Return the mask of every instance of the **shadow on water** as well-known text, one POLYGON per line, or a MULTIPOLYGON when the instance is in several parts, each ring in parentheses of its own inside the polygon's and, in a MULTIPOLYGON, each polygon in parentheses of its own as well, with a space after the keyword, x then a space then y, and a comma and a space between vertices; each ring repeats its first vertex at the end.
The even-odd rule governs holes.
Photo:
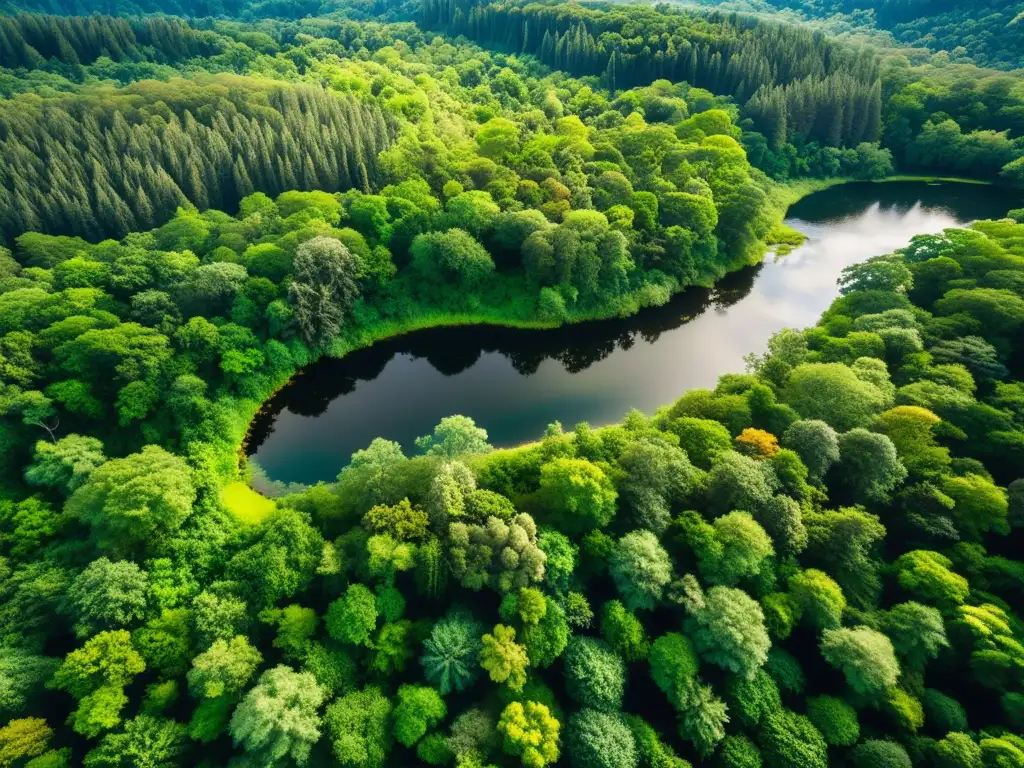
POLYGON ((313 482, 334 477, 352 453, 379 436, 397 441, 410 451, 415 436, 428 433, 441 418, 456 412, 470 416, 488 431, 494 445, 511 445, 537 438, 548 423, 558 419, 568 427, 584 419, 596 425, 617 420, 633 407, 649 412, 693 387, 712 386, 721 373, 742 370, 744 353, 763 350, 770 335, 781 328, 811 325, 837 294, 835 280, 846 266, 905 245, 917 233, 934 232, 980 218, 997 217, 1019 204, 1003 190, 969 184, 926 183, 847 184, 807 197, 791 208, 787 222, 809 236, 806 244, 785 257, 731 274, 711 289, 689 289, 661 307, 648 309, 630 318, 594 322, 543 331, 481 326, 426 330, 388 340, 338 360, 328 359, 313 365, 277 394, 251 426, 248 449, 272 478, 287 482, 313 482))
POLYGON ((485 353, 501 355, 507 359, 515 372, 524 377, 536 374, 544 360, 558 361, 566 373, 576 374, 609 357, 617 350, 628 350, 639 340, 649 344, 655 344, 662 334, 698 317, 709 309, 725 310, 748 295, 763 264, 728 275, 712 289, 692 288, 676 296, 667 304, 624 319, 601 320, 550 330, 525 330, 499 327, 473 326, 431 329, 393 338, 354 352, 341 359, 328 359, 301 373, 266 406, 250 431, 249 450, 255 453, 273 431, 275 418, 284 410, 299 416, 316 417, 325 413, 331 403, 339 397, 352 393, 360 381, 374 381, 397 355, 405 356, 414 361, 424 361, 445 377, 457 376, 473 367, 485 353))

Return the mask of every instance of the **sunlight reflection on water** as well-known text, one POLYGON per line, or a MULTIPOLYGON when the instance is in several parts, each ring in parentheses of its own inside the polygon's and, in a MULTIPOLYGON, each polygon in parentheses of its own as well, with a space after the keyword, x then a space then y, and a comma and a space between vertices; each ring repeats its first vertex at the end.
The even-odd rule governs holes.
POLYGON ((487 429, 494 445, 511 445, 538 438, 547 424, 557 419, 568 428, 583 419, 595 425, 617 421, 632 407, 650 413, 692 388, 713 387, 721 373, 742 371, 744 354, 763 351, 771 334, 783 328, 811 326, 839 293, 835 282, 845 267, 905 246, 915 234, 939 232, 977 218, 1002 215, 1009 203, 986 188, 944 184, 940 189, 909 183, 839 187, 810 197, 795 206, 787 223, 809 236, 806 243, 786 256, 727 278, 713 291, 689 291, 664 307, 645 311, 633 319, 586 324, 549 332, 478 328, 438 329, 387 342, 337 361, 319 363, 276 397, 253 426, 250 449, 272 479, 307 483, 333 478, 354 452, 378 436, 398 441, 409 451, 416 436, 427 433, 443 416, 462 412, 487 429))

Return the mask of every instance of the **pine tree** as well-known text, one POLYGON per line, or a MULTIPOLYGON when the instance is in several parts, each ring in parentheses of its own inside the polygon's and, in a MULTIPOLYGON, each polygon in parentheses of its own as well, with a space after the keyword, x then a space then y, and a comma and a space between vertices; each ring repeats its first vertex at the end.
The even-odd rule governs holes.
POLYGON ((233 177, 235 193, 236 197, 240 200, 255 191, 245 167, 241 161, 241 157, 236 157, 233 169, 233 177))

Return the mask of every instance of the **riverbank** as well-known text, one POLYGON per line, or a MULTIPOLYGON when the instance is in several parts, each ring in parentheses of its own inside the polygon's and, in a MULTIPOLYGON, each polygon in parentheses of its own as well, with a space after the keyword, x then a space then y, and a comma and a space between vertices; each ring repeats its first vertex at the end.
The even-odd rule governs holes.
MULTIPOLYGON (((223 483, 234 482, 240 476, 249 483, 254 479, 247 467, 247 450, 255 420, 262 414, 267 403, 289 386, 308 369, 323 359, 341 359, 350 354, 390 339, 422 331, 482 325, 514 329, 543 331, 584 323, 632 316, 644 309, 664 304, 688 288, 707 288, 714 284, 693 283, 681 286, 671 281, 663 284, 645 284, 607 304, 582 311, 568 311, 562 317, 546 319, 528 315, 536 313, 536 297, 514 287, 508 291, 502 306, 483 307, 471 312, 450 312, 434 307, 417 307, 407 316, 399 318, 378 318, 347 329, 322 352, 310 354, 308 359, 297 360, 294 370, 257 401, 253 399, 235 400, 232 410, 235 419, 231 433, 236 437, 232 454, 233 472, 220 474, 223 483)), ((773 246, 803 235, 784 226, 783 222, 789 205, 789 195, 777 184, 772 198, 772 210, 776 219, 772 230, 764 245, 764 250, 754 263, 759 263, 773 246)), ((222 468, 227 465, 223 460, 217 464, 222 468)), ((752 265, 743 263, 737 270, 752 265)))
POLYGON ((955 183, 968 184, 982 186, 996 186, 994 181, 967 177, 949 176, 916 175, 910 174, 896 174, 877 180, 872 180, 876 183, 897 182, 947 183, 955 183))
MULTIPOLYGON (((237 435, 239 424, 245 424, 240 438, 234 441, 235 472, 221 476, 223 485, 235 482, 240 472, 242 479, 251 484, 261 493, 267 495, 278 486, 285 486, 268 476, 259 477, 250 471, 246 452, 255 420, 263 413, 266 405, 317 363, 325 359, 341 359, 353 353, 391 339, 423 331, 472 326, 487 326, 521 330, 545 331, 590 322, 624 317, 620 305, 616 307, 597 308, 584 313, 573 314, 562 320, 550 320, 519 318, 495 308, 487 308, 474 312, 449 313, 435 308, 424 308, 422 312, 400 319, 386 319, 355 329, 335 340, 326 352, 312 357, 297 368, 283 381, 259 400, 238 400, 234 409, 236 418, 233 433, 237 435)), ((666 294, 669 298, 689 288, 702 286, 686 286, 678 291, 666 294)), ((639 292, 635 291, 623 299, 636 298, 639 292)), ((636 307, 631 315, 651 305, 636 307)))
POLYGON ((863 179, 852 177, 836 177, 825 179, 799 179, 781 183, 778 185, 782 191, 782 200, 790 207, 809 195, 842 185, 854 183, 873 183, 878 184, 898 182, 937 183, 951 183, 968 184, 982 186, 995 186, 994 182, 987 180, 965 177, 904 174, 894 174, 878 179, 863 179))
MULTIPOLYGON (((965 177, 904 174, 894 174, 880 179, 863 179, 852 177, 836 177, 825 179, 799 179, 779 184, 779 195, 776 202, 785 206, 786 211, 806 197, 836 187, 848 184, 863 183, 879 184, 908 182, 913 183, 939 184, 950 183, 983 186, 995 186, 993 181, 965 177)), ((787 255, 806 241, 806 235, 780 222, 767 235, 766 241, 775 256, 781 257, 787 255)))
POLYGON ((841 185, 858 181, 851 176, 825 179, 801 179, 777 184, 773 196, 773 202, 776 210, 781 210, 781 216, 765 238, 770 253, 777 257, 784 257, 806 242, 807 236, 784 223, 788 209, 807 196, 841 185))
MULTIPOLYGON (((605 305, 585 313, 575 313, 564 316, 560 319, 541 319, 529 316, 534 310, 536 299, 531 299, 526 290, 508 290, 487 298, 488 305, 475 311, 464 311, 453 314, 434 307, 409 306, 407 315, 399 318, 382 318, 367 316, 361 317, 358 328, 349 329, 347 334, 337 339, 330 349, 318 357, 338 359, 388 340, 422 331, 471 326, 485 326, 521 330, 549 331, 557 328, 579 325, 602 319, 638 315, 641 303, 638 291, 613 303, 615 305, 605 305)), ((297 390, 292 393, 286 393, 263 412, 263 418, 254 423, 247 424, 247 434, 258 444, 263 444, 267 434, 264 430, 276 424, 281 428, 289 422, 278 422, 278 413, 288 414, 281 409, 289 409, 292 414, 303 414, 305 410, 302 403, 309 402, 329 402, 342 393, 351 392, 351 384, 343 390, 332 391, 330 381, 339 376, 343 378, 354 376, 351 382, 360 381, 357 401, 365 404, 366 409, 361 407, 355 413, 349 413, 339 424, 336 414, 334 430, 340 429, 345 433, 341 441, 345 443, 343 459, 339 459, 338 468, 346 464, 349 451, 349 443, 354 444, 363 438, 354 439, 353 434, 369 434, 366 419, 362 419, 361 414, 374 413, 372 401, 366 401, 366 392, 374 388, 365 382, 376 381, 381 369, 374 367, 384 364, 373 361, 370 365, 369 373, 356 373, 365 369, 356 361, 353 368, 338 369, 331 366, 318 373, 310 367, 312 359, 298 362, 298 366, 301 370, 295 377, 283 383, 282 389, 293 383, 303 382, 297 390), (307 370, 315 377, 311 383, 303 378, 307 370), (316 383, 323 378, 324 384, 316 383)), ((417 392, 433 380, 429 368, 412 370, 408 368, 413 359, 401 364, 402 375, 407 378, 411 376, 419 382, 415 390, 394 399, 380 422, 370 417, 371 422, 379 424, 381 431, 373 433, 373 437, 384 433, 391 439, 398 439, 404 444, 408 443, 407 435, 401 435, 393 431, 394 425, 388 426, 388 414, 393 413, 395 409, 412 409, 411 413, 434 412, 425 402, 419 402, 418 398, 423 399, 417 392)), ((833 179, 823 180, 813 179, 778 188, 776 192, 776 200, 784 195, 787 200, 797 201, 817 191, 856 180, 854 179, 833 179)), ((462 390, 462 399, 456 398, 451 401, 437 403, 437 414, 443 409, 445 415, 460 412, 460 408, 467 409, 466 413, 475 413, 469 403, 475 397, 474 390, 462 390)), ((463 345, 462 336, 456 334, 447 338, 435 352, 440 360, 462 357, 463 345)), ((838 190, 833 193, 834 202, 822 202, 823 209, 828 211, 836 210, 838 205, 850 198, 857 199, 872 195, 869 187, 861 186, 858 191, 851 190, 850 195, 838 190)), ((527 360, 534 354, 551 356, 551 352, 543 352, 544 342, 529 342, 529 348, 521 352, 527 360)), ((609 386, 617 386, 616 382, 607 383, 591 382, 580 391, 607 393, 609 386)), ((427 365, 426 360, 432 358, 433 353, 424 351, 421 345, 415 345, 409 349, 416 349, 413 356, 420 359, 420 365, 427 365)), ((401 390, 403 385, 399 382, 385 380, 383 384, 378 382, 377 387, 390 392, 401 390)), ((315 430, 308 435, 314 443, 325 445, 333 443, 336 439, 323 435, 317 439, 315 430)), ((573 339, 587 339, 588 335, 595 333, 592 329, 581 329, 577 331, 566 332, 573 339)), ((700 382, 691 381, 673 376, 674 384, 682 387, 703 386, 700 382)), ((924 188, 906 193, 895 194, 897 198, 909 196, 911 205, 916 196, 925 194, 924 188)), ((701 308, 691 308, 683 311, 687 318, 686 323, 701 313, 701 308)), ((959 189, 955 195, 958 200, 971 199, 974 194, 965 189, 959 189)), ((759 338, 750 340, 750 344, 742 347, 747 351, 760 345, 765 340, 759 338)), ((835 274, 822 285, 820 293, 827 293, 827 289, 834 286, 835 274)), ((797 325, 813 323, 814 317, 799 317, 793 323, 797 325)), ((770 317, 762 317, 752 325, 759 327, 770 325, 770 317)), ((859 247, 851 262, 873 255, 873 252, 861 253, 859 247)), ((656 320, 654 334, 664 333, 671 326, 661 325, 656 320)), ((582 358, 578 349, 568 355, 575 362, 579 362, 582 358)), ((638 370, 645 369, 649 370, 649 360, 632 366, 638 370)), ((918 226, 923 222, 917 221, 912 232, 907 232, 907 238, 920 230, 918 226)), ((789 206, 778 206, 779 217, 784 216, 789 206)), ((254 403, 253 417, 262 409, 262 403, 254 403)), ((616 332, 611 334, 603 341, 608 343, 618 337, 616 332)), ((900 247, 903 243, 893 243, 877 253, 896 247, 900 247)), ((489 391, 492 384, 483 384, 477 379, 477 385, 489 391)), ((502 338, 501 334, 488 335, 484 332, 484 338, 502 338)), ((738 365, 735 359, 729 362, 730 370, 738 365)), ((609 417, 602 417, 596 423, 608 423, 609 417)), ((614 345, 610 344, 600 358, 609 353, 614 345)), ((733 295, 734 289, 725 288, 726 296, 733 295)), ((443 392, 451 392, 451 384, 446 384, 443 392)), ((792 276, 792 268, 786 268, 785 274, 792 276)), ((687 368, 696 370, 701 366, 688 365, 687 368)), ((882 195, 882 199, 893 198, 892 194, 882 195)), ((706 358, 711 353, 707 350, 700 359, 706 358)), ((527 436, 534 436, 537 432, 531 430, 527 436)), ((264 486, 254 477, 255 485, 264 486)), ((418 433, 429 431, 429 425, 418 433)), ((474 358, 473 352, 468 351, 469 358, 474 358)), ((298 427, 294 427, 290 434, 294 435, 298 427)), ((634 399, 639 395, 635 392, 630 396, 634 399)), ((366 442, 359 442, 358 447, 365 446, 366 442)), ((451 362, 448 367, 436 370, 450 370, 451 362)), ((572 341, 571 344, 578 344, 587 342, 572 341)), ((456 359, 456 371, 461 370, 456 359)), ((270 402, 272 394, 266 398, 265 402, 270 402)), ((278 478, 288 476, 274 473, 278 478)), ((484 346, 489 351, 494 351, 492 347, 484 346)), ((563 410, 567 413, 571 411, 570 407, 563 410)), ((962 220, 969 220, 972 216, 967 216, 962 220)), ((553 392, 563 390, 550 390, 548 396, 553 392)), ((499 399, 506 396, 495 394, 499 399)), ((550 386, 550 377, 545 379, 550 386)), ((679 314, 678 310, 668 314, 679 314)), ((582 418, 590 418, 585 413, 582 418)), ((659 402, 666 401, 664 396, 659 402)), ((307 424, 302 430, 309 429, 307 424)), ((663 317, 667 313, 659 312, 663 317)), ((836 259, 829 259, 830 264, 836 259)), ((504 444, 515 444, 513 441, 504 444)), ((300 475, 292 478, 299 479, 300 475)), ((714 316, 712 312, 707 316, 714 316)), ((554 354, 560 358, 560 354, 554 354)), ((376 360, 377 356, 371 358, 376 360)))
MULTIPOLYGON (((561 319, 546 319, 517 316, 511 311, 516 302, 511 300, 506 308, 485 307, 475 311, 453 313, 429 306, 406 318, 382 319, 356 329, 350 329, 332 343, 325 355, 334 358, 340 358, 352 352, 394 337, 423 330, 472 325, 488 325, 525 330, 549 330, 572 324, 625 317, 662 302, 651 296, 647 285, 620 297, 612 304, 581 311, 571 311, 561 319)), ((952 177, 934 177, 895 175, 883 179, 867 180, 845 177, 825 179, 803 179, 777 185, 774 203, 777 219, 765 240, 765 246, 799 246, 807 237, 783 223, 790 208, 805 197, 838 186, 851 183, 921 182, 932 183, 967 183, 987 185, 991 182, 952 177)), ((711 287, 702 283, 693 283, 666 291, 664 298, 669 298, 692 287, 711 287)))

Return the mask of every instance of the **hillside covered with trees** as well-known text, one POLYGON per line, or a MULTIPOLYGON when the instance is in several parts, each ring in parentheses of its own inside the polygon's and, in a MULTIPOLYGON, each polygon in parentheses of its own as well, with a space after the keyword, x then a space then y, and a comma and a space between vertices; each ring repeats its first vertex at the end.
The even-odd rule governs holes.
MULTIPOLYGON (((216 32, 94 18, 73 45, 54 17, 19 17, 5 32, 22 42, 7 60, 11 99, 0 103, 0 149, 9 160, 0 171, 0 229, 10 238, 31 230, 82 236, 93 241, 164 223, 183 202, 235 212, 242 197, 256 190, 272 196, 291 189, 378 192, 387 185, 421 177, 439 199, 448 181, 488 195, 505 211, 518 211, 553 203, 545 216, 557 219, 561 199, 576 209, 607 208, 604 201, 630 203, 632 191, 614 201, 599 189, 616 173, 625 177, 617 182, 645 195, 701 192, 688 181, 701 176, 737 200, 746 195, 750 210, 766 208, 758 190, 771 194, 771 186, 761 173, 742 171, 752 182, 717 182, 699 166, 749 165, 741 150, 757 140, 732 100, 675 77, 616 89, 545 68, 532 59, 491 53, 460 41, 457 46, 409 24, 380 26, 327 21, 265 26, 279 38, 226 23, 216 32), (126 40, 117 59, 110 57, 113 38, 126 40), (53 53, 43 65, 39 51, 53 53)), ((847 148, 813 146, 803 154, 817 174, 875 178, 891 172, 891 159, 866 132, 847 148)))
MULTIPOLYGON (((473 420, 453 414, 417 441, 413 454, 382 438, 356 452, 334 481, 269 498, 254 492, 241 448, 254 413, 304 366, 419 327, 468 322, 539 328, 635 313, 763 258, 769 242, 793 237, 780 225, 794 178, 883 178, 898 169, 963 173, 1010 184, 1024 175, 1022 90, 1016 75, 954 64, 913 65, 906 56, 760 18, 634 6, 428 2, 381 6, 401 23, 367 21, 376 4, 307 8, 303 6, 108 6, 102 11, 170 11, 222 18, 10 15, 0 18, 0 605, 0 768, 285 768, 289 766, 524 768, 829 768, 1024 768, 1024 244, 1024 213, 916 238, 906 248, 844 270, 838 298, 813 329, 781 331, 747 366, 648 415, 633 411, 615 426, 551 424, 535 444, 496 450, 473 420)), ((91 14, 91 4, 39 9, 91 14)))
POLYGON ((923 48, 957 59, 968 59, 978 65, 1012 70, 1021 68, 1022 45, 1020 24, 1024 15, 1024 4, 1019 0, 981 0, 969 3, 958 3, 951 0, 696 0, 699 4, 727 9, 775 13, 781 11, 796 18, 826 20, 830 28, 844 28, 859 31, 884 30, 900 43, 923 48))
POLYGON ((902 51, 833 40, 819 31, 753 16, 602 3, 583 4, 426 0, 423 23, 508 50, 534 54, 547 64, 576 74, 597 76, 609 87, 624 87, 652 77, 681 78, 733 98, 749 122, 744 142, 753 163, 778 179, 808 175, 826 176, 842 174, 833 158, 835 149, 881 140, 902 170, 933 173, 963 173, 1019 183, 1024 169, 1021 116, 1024 80, 1018 75, 941 62, 915 66, 902 51))
MULTIPOLYGON (((725 110, 731 123, 725 133, 740 142, 750 164, 773 180, 841 177, 875 178, 891 172, 968 175, 1013 184, 1024 180, 1024 80, 1017 75, 934 61, 914 65, 903 51, 832 39, 816 31, 755 17, 619 6, 480 4, 443 4, 431 1, 415 14, 422 26, 319 18, 296 21, 186 21, 165 17, 63 17, 22 15, 0 18, 0 142, 6 161, 0 169, 0 231, 7 240, 32 229, 98 240, 165 223, 181 203, 235 213, 242 197, 256 190, 272 196, 291 189, 376 192, 415 173, 440 197, 448 180, 485 187, 491 178, 466 179, 468 163, 505 162, 474 145, 477 129, 493 117, 509 121, 522 147, 555 129, 554 120, 576 116, 589 130, 610 128, 636 115, 650 123, 674 124, 699 112, 725 110), (385 151, 402 136, 406 142, 447 134, 431 151, 397 167, 385 151)), ((522 152, 506 163, 521 180, 537 181, 547 170, 522 152)), ((638 191, 660 193, 645 177, 626 174, 638 191)), ((584 171, 591 190, 603 158, 599 154, 584 171)), ((495 198, 502 205, 534 205, 506 193, 495 198)), ((673 155, 659 173, 671 182, 673 155)))

